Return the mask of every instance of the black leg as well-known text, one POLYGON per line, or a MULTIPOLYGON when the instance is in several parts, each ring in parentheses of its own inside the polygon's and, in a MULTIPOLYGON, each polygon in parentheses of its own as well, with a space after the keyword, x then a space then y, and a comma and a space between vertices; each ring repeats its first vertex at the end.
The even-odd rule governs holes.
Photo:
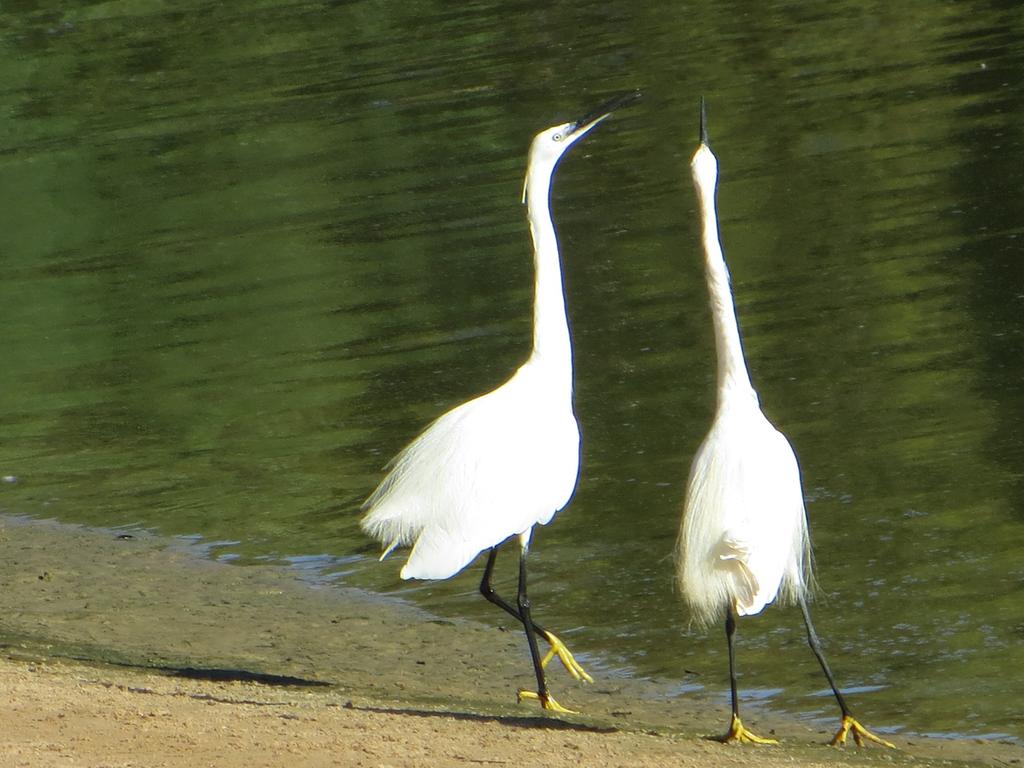
MULTIPOLYGON (((574 679, 585 682, 593 682, 592 678, 575 659, 569 650, 556 635, 533 621, 529 615, 524 618, 523 613, 496 593, 491 584, 491 580, 498 547, 494 547, 490 550, 479 589, 484 598, 505 611, 524 625, 528 620, 534 636, 534 645, 536 635, 541 635, 552 647, 540 663, 542 670, 555 655, 574 679)), ((525 585, 522 570, 524 566, 521 559, 520 589, 525 590, 525 585)), ((545 708, 558 709, 559 705, 553 705, 549 696, 545 708)))
POLYGON ((738 690, 735 659, 735 645, 736 617, 734 609, 730 604, 727 608, 725 627, 728 649, 732 711, 731 723, 728 732, 717 740, 725 742, 735 741, 758 744, 778 744, 776 740, 757 736, 745 728, 740 720, 739 713, 738 690))
MULTIPOLYGON (((499 607, 520 622, 524 620, 517 609, 496 593, 491 584, 491 579, 498 548, 497 546, 490 550, 480 585, 480 591, 484 598, 493 604, 499 607)), ((532 623, 534 632, 545 636, 549 634, 547 630, 538 624, 532 623)))
POLYGON ((809 646, 816 657, 829 683, 844 717, 850 716, 850 710, 836 683, 830 668, 825 658, 817 635, 812 623, 809 610, 805 599, 802 595, 799 599, 799 604, 806 628, 809 646))
POLYGON ((725 629, 727 639, 730 681, 731 698, 733 719, 737 721, 739 717, 738 704, 737 678, 735 671, 735 652, 734 637, 736 629, 736 621, 733 609, 730 605, 727 610, 725 629))
POLYGON ((852 732, 856 746, 862 746, 865 739, 869 740, 890 748, 896 748, 893 744, 875 735, 862 726, 852 715, 845 699, 838 687, 822 651, 818 637, 812 623, 809 610, 805 599, 801 596, 798 601, 806 627, 809 644, 821 667, 831 687, 842 713, 842 719, 840 728, 829 744, 833 746, 844 744, 848 734, 852 732))
POLYGON ((527 593, 527 564, 528 550, 525 546, 521 549, 519 581, 517 600, 520 615, 527 638, 538 685, 537 696, 546 707, 549 697, 543 667, 536 639, 535 626, 532 621, 530 613, 531 605, 527 593))

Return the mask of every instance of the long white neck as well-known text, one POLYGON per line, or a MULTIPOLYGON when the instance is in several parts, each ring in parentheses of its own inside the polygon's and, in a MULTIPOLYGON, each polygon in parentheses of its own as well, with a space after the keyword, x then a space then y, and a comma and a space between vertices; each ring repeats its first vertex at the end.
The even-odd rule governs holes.
POLYGON ((715 182, 700 178, 696 173, 694 178, 703 220, 702 242, 705 255, 705 266, 716 344, 717 359, 718 403, 721 408, 727 395, 748 394, 756 398, 744 360, 742 346, 730 284, 730 279, 720 242, 715 199, 715 182))
POLYGON ((572 383, 572 350, 564 297, 561 268, 557 239, 550 211, 550 191, 553 168, 538 167, 531 169, 526 180, 526 189, 529 225, 534 246, 535 281, 533 347, 530 361, 536 366, 542 365, 545 372, 556 378, 559 386, 571 393, 572 383))

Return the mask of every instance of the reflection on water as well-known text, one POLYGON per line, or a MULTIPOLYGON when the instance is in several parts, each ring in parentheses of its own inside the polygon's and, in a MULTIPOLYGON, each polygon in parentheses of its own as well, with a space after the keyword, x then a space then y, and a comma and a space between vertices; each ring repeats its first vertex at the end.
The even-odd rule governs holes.
MULTIPOLYGON (((722 227, 751 371, 768 415, 789 435, 801 459, 822 592, 815 615, 837 673, 870 725, 964 734, 1022 733, 1013 692, 1024 683, 1024 566, 1024 261, 1020 260, 1023 99, 1014 84, 1024 60, 1020 14, 915 2, 897 12, 840 2, 821 12, 779 2, 757 16, 714 6, 675 12, 653 3, 411 5, 385 13, 371 4, 252 3, 158 11, 148 4, 95 4, 60 14, 21 4, 3 35, 0 217, 4 343, 0 380, 0 506, 13 512, 203 536, 217 555, 246 563, 289 558, 304 570, 336 570, 357 585, 404 594, 435 610, 498 620, 476 593, 476 571, 443 584, 400 584, 397 559, 378 566, 357 528, 357 506, 380 477, 380 465, 438 413, 503 381, 529 347, 531 264, 520 186, 530 136, 615 92, 642 85, 646 101, 619 115, 563 163, 553 192, 576 348, 577 410, 584 433, 583 473, 574 503, 536 538, 536 611, 613 670, 680 680, 680 690, 725 691, 724 642, 692 628, 673 590, 671 556, 688 462, 707 426, 713 401, 713 351, 686 163, 695 144, 697 94, 707 95, 721 171, 722 227)), ((740 624, 742 687, 799 714, 833 713, 794 611, 773 611, 740 624)))

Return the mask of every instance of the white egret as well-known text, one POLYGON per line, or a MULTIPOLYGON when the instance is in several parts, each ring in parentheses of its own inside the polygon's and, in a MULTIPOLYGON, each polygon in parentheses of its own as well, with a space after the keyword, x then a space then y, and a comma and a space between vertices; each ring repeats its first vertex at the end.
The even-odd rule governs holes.
POLYGON ((809 642, 841 709, 842 723, 831 744, 843 744, 850 732, 859 746, 864 738, 892 747, 859 724, 852 714, 830 671, 811 621, 807 603, 812 580, 811 555, 798 463, 789 441, 763 415, 746 367, 727 269, 720 243, 715 200, 718 164, 708 142, 704 104, 701 99, 700 144, 692 158, 691 169, 703 223, 702 238, 717 354, 717 403, 713 422, 691 465, 677 550, 678 583, 698 622, 707 625, 724 617, 729 657, 732 716, 730 728, 721 740, 760 743, 777 743, 750 733, 741 723, 738 706, 734 640, 736 617, 756 615, 773 602, 800 605, 809 642))
POLYGON ((577 121, 557 125, 538 133, 531 144, 523 192, 534 248, 535 284, 532 351, 525 363, 502 385, 443 414, 392 460, 385 478, 364 504, 363 530, 386 545, 381 560, 398 546, 413 545, 401 574, 402 579, 447 579, 466 567, 482 550, 490 549, 480 586, 483 596, 523 623, 537 680, 537 691, 519 691, 519 698, 537 699, 546 710, 569 712, 549 694, 543 669, 556 654, 575 679, 592 681, 558 637, 533 621, 527 591, 527 559, 533 526, 547 524, 570 500, 577 482, 581 440, 573 408, 573 375, 571 342, 565 304, 557 239, 550 212, 550 187, 556 166, 568 148, 619 107, 637 98, 636 92, 615 98, 577 121), (495 592, 490 582, 499 546, 514 535, 520 540, 518 600, 515 607, 495 592), (535 635, 543 636, 552 648, 542 660, 535 635))

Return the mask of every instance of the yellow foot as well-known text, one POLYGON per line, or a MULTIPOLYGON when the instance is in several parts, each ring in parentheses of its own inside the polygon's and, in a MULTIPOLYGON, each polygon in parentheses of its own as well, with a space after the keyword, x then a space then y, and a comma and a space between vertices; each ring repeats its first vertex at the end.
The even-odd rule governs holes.
POLYGON ((551 648, 541 663, 542 668, 546 668, 547 664, 557 655, 562 664, 574 679, 592 684, 593 679, 575 659, 573 655, 559 638, 549 631, 544 631, 544 636, 550 644, 551 648))
POLYGON ((743 726, 738 716, 734 715, 732 719, 729 731, 723 736, 718 738, 717 740, 727 743, 735 741, 743 743, 774 745, 780 743, 776 740, 759 737, 752 733, 743 726))
POLYGON ((535 700, 539 701, 544 709, 550 711, 567 714, 579 714, 575 711, 561 706, 552 696, 548 695, 542 697, 537 692, 526 690, 520 690, 517 695, 517 701, 521 702, 525 699, 535 700))
POLYGON ((841 726, 831 741, 829 746, 837 746, 844 745, 848 734, 852 733, 855 742, 858 747, 863 746, 865 739, 895 750, 895 745, 875 735, 862 726, 851 715, 844 715, 842 719, 841 726))

